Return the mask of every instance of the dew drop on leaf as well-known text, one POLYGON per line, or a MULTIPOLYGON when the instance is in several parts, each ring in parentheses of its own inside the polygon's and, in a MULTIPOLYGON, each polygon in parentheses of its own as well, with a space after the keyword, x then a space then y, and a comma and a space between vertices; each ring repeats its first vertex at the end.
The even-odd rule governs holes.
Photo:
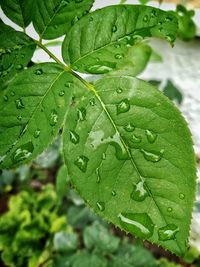
POLYGON ((94 20, 92 16, 90 16, 89 20, 90 22, 94 20))
POLYGON ((120 48, 121 47, 120 43, 116 43, 115 46, 115 48, 120 48))
POLYGON ((103 153, 102 155, 102 159, 105 160, 106 158, 106 153, 103 153))
POLYGON ((148 193, 145 187, 144 182, 145 181, 142 181, 138 182, 139 183, 133 185, 133 190, 131 194, 131 198, 136 201, 141 201, 145 200, 145 199, 148 195, 148 193))
POLYGON ((65 91, 63 90, 62 89, 59 93, 59 96, 64 96, 65 95, 65 91))
POLYGON ((82 155, 83 156, 80 156, 76 159, 74 163, 81 171, 85 173, 87 169, 87 165, 89 160, 86 156, 82 155))
POLYGON ((70 141, 75 144, 78 144, 80 139, 79 135, 74 131, 71 131, 69 132, 70 136, 70 141))
POLYGON ((116 32, 117 30, 117 26, 115 24, 112 28, 112 32, 116 32))
POLYGON ((147 139, 149 143, 154 143, 157 137, 157 133, 156 135, 153 131, 147 130, 145 132, 147 139))
POLYGON ((97 183, 100 183, 101 179, 99 167, 97 168, 96 169, 96 173, 97 179, 97 183))
POLYGON ((98 64, 92 65, 87 67, 86 70, 87 71, 90 73, 95 74, 102 74, 107 73, 112 70, 116 67, 116 63, 100 61, 99 60, 98 64))
POLYGON ((125 56, 122 54, 116 54, 115 57, 117 59, 121 59, 125 56))
POLYGON ((107 141, 115 148, 116 154, 116 158, 120 160, 130 159, 129 158, 129 156, 123 144, 120 136, 119 133, 116 133, 112 138, 107 141))
POLYGON ((22 116, 20 115, 16 117, 18 118, 17 119, 20 121, 22 120, 22 116))
POLYGON ((12 95, 10 96, 15 96, 15 92, 13 91, 12 90, 10 94, 12 95))
POLYGON ((153 234, 154 229, 154 225, 151 219, 148 214, 144 213, 120 213, 118 216, 120 220, 120 223, 124 230, 126 230, 126 231, 134 234, 138 237, 143 238, 148 238, 152 236, 153 234))
POLYGON ((168 207, 167 210, 168 212, 172 212, 173 208, 172 210, 172 207, 168 207))
POLYGON ((77 114, 78 121, 84 121, 86 118, 86 109, 82 107, 83 108, 78 109, 77 114))
POLYGON ((51 112, 50 117, 50 124, 51 126, 55 126, 58 121, 58 114, 56 110, 54 108, 51 112))
POLYGON ((33 142, 29 142, 27 143, 23 145, 22 145, 16 149, 12 156, 13 163, 17 163, 27 159, 31 156, 34 149, 34 147, 32 143, 33 142))
POLYGON ((116 89, 116 91, 119 95, 120 94, 123 92, 123 89, 119 87, 116 89))
POLYGON ((166 17, 165 20, 165 22, 169 22, 173 20, 171 17, 166 17))
POLYGON ((65 87, 70 88, 71 84, 72 83, 69 82, 65 83, 65 87))
POLYGON ((143 149, 139 150, 141 151, 144 157, 147 161, 150 161, 156 163, 154 162, 158 162, 162 159, 164 152, 164 150, 162 149, 159 154, 152 152, 147 151, 143 149))
POLYGON ((16 67, 16 70, 22 70, 23 69, 23 65, 22 64, 18 64, 16 67))
POLYGON ((134 134, 133 134, 130 140, 132 143, 141 143, 142 139, 142 137, 138 135, 134 134))
POLYGON ((124 113, 128 111, 129 111, 130 107, 130 104, 128 99, 123 99, 122 101, 117 104, 117 114, 124 113))
POLYGON ((113 195, 111 196, 116 196, 116 191, 114 190, 112 190, 111 194, 113 195))
POLYGON ((166 226, 159 229, 158 232, 159 240, 161 241, 174 240, 176 235, 179 230, 179 229, 176 225, 172 224, 170 224, 166 225, 166 226))
POLYGON ((38 75, 42 75, 43 74, 43 70, 40 68, 41 69, 36 69, 34 72, 34 74, 38 75))
POLYGON ((37 138, 39 137, 41 131, 39 130, 41 129, 36 129, 34 133, 34 137, 37 138))
POLYGON ((153 18, 157 16, 156 10, 152 10, 151 15, 152 19, 153 18))
POLYGON ((89 102, 91 106, 95 106, 95 98, 91 98, 89 101, 89 102))
POLYGON ((23 103, 21 99, 16 99, 18 100, 15 100, 16 107, 17 109, 21 109, 25 107, 24 106, 23 103))
POLYGON ((72 27, 77 21, 78 23, 79 17, 77 16, 75 16, 72 21, 71 23, 72 27))
POLYGON ((4 95, 3 98, 6 103, 8 100, 8 96, 6 95, 4 95))
POLYGON ((97 202, 96 204, 98 208, 100 211, 104 211, 105 209, 105 203, 103 202, 97 202))
POLYGON ((185 194, 181 193, 180 192, 179 197, 182 201, 185 197, 185 194))
POLYGON ((128 132, 133 132, 135 130, 135 126, 131 123, 128 123, 128 124, 124 126, 124 130, 128 132))
POLYGON ((143 19, 144 22, 148 22, 148 15, 145 15, 143 19))

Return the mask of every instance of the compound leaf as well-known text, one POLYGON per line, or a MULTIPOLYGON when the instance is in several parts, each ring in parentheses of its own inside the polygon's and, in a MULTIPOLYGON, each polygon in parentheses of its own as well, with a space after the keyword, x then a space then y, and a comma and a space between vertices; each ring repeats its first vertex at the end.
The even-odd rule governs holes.
POLYGON ((7 28, 7 25, 3 24, 5 29, 6 28, 4 32, 0 32, 0 84, 0 89, 5 89, 6 85, 7 86, 11 79, 13 79, 14 75, 23 69, 28 63, 31 59, 33 55, 36 45, 33 40, 24 33, 16 31, 11 28, 7 28))
POLYGON ((10 168, 30 161, 45 149, 57 134, 63 122, 65 113, 69 105, 71 90, 76 83, 74 77, 57 64, 51 63, 45 63, 36 65, 26 70, 19 74, 15 78, 5 91, 3 97, 0 98, 0 104, 1 108, 0 113, 0 167, 5 168, 10 168))
POLYGON ((4 12, 8 18, 12 20, 15 23, 25 29, 29 24, 31 21, 32 4, 34 0, 2 0, 1 3, 1 7, 4 12))
POLYGON ((191 135, 183 118, 172 102, 159 91, 151 85, 135 78, 122 76, 106 78, 97 81, 94 87, 88 86, 91 90, 85 90, 84 97, 82 89, 74 92, 74 105, 69 108, 64 129, 64 155, 69 174, 76 188, 84 199, 92 208, 98 214, 122 229, 150 242, 158 244, 178 255, 183 255, 186 250, 193 203, 195 194, 196 180, 195 159, 192 144, 191 135))
POLYGON ((94 0, 72 0, 68 1, 64 0, 34 0, 34 12, 33 23, 36 30, 42 39, 53 39, 57 37, 61 36, 67 33, 71 27, 79 18, 83 16, 89 11, 93 4, 94 0))
POLYGON ((117 6, 110 6, 93 12, 83 17, 73 26, 63 42, 62 52, 64 60, 67 64, 71 64, 71 67, 83 73, 102 74, 120 68, 120 64, 124 61, 124 66, 129 58, 129 51, 133 45, 141 41, 146 37, 158 37, 163 38, 173 43, 176 37, 177 29, 177 20, 174 14, 151 7, 136 5, 119 5, 117 6))

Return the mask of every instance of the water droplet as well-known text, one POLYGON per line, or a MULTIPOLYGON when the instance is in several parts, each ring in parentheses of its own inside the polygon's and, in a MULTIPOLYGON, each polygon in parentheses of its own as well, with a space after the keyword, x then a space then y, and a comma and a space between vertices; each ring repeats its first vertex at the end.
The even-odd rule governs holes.
POLYGON ((21 54, 21 58, 24 58, 25 56, 25 54, 21 54))
POLYGON ((6 95, 4 95, 3 98, 6 103, 8 100, 8 96, 6 95))
POLYGON ((10 96, 15 96, 15 92, 13 91, 12 90, 10 94, 12 95, 10 96))
POLYGON ((97 202, 96 204, 98 208, 100 211, 104 211, 105 209, 105 203, 103 202, 97 202))
POLYGON ((79 21, 79 17, 77 16, 75 16, 71 22, 71 24, 72 26, 79 21))
POLYGON ((168 207, 167 210, 168 212, 172 212, 173 209, 170 207, 168 207))
POLYGON ((145 213, 120 213, 118 216, 120 220, 120 223, 124 230, 125 230, 136 235, 137 237, 144 238, 148 238, 152 236, 153 234, 154 229, 154 225, 150 217, 145 213))
POLYGON ((102 159, 105 160, 106 158, 106 153, 103 153, 102 155, 102 159))
POLYGON ((116 32, 117 30, 117 26, 115 24, 112 28, 112 32, 116 32))
POLYGON ((97 179, 97 183, 100 183, 101 178, 100 173, 99 167, 97 168, 96 169, 96 173, 97 179))
POLYGON ((128 132, 133 132, 135 130, 135 126, 131 123, 128 123, 128 124, 124 126, 124 130, 128 132))
POLYGON ((86 109, 82 107, 83 108, 78 109, 77 114, 78 121, 84 121, 86 118, 86 109))
POLYGON ((34 72, 34 74, 38 75, 42 75, 43 74, 43 70, 40 68, 41 69, 36 69, 34 72))
POLYGON ((116 152, 116 158, 120 160, 130 159, 129 158, 129 156, 125 148, 124 144, 123 144, 120 136, 119 133, 116 133, 113 137, 108 139, 109 140, 105 140, 105 142, 108 142, 115 148, 116 152))
POLYGON ((22 120, 22 116, 20 115, 16 117, 18 118, 17 119, 20 121, 22 120))
POLYGON ((119 87, 116 89, 116 91, 119 95, 120 94, 123 92, 123 89, 119 87))
POLYGON ((180 192, 179 197, 182 201, 185 197, 185 194, 181 193, 180 192))
POLYGON ((34 137, 37 138, 39 137, 41 131, 39 130, 41 129, 36 129, 34 133, 34 137))
POLYGON ((81 171, 85 173, 87 169, 88 162, 89 160, 86 156, 82 155, 83 156, 79 156, 74 163, 81 171))
POLYGON ((153 18, 157 16, 156 10, 152 10, 151 15, 152 19, 153 18))
POLYGON ((168 40, 170 43, 174 42, 175 38, 173 35, 166 35, 167 42, 168 40))
POLYGON ((71 84, 72 83, 69 82, 65 83, 65 87, 70 88, 71 84))
POLYGON ((138 135, 134 134, 133 134, 131 139, 129 140, 133 143, 141 143, 142 139, 142 137, 138 135))
POLYGON ((120 43, 116 43, 114 46, 116 47, 114 48, 120 48, 121 46, 121 44, 120 43))
POLYGON ((93 74, 102 74, 107 73, 115 68, 116 68, 116 63, 112 62, 103 61, 99 61, 98 64, 93 65, 89 66, 86 67, 85 70, 90 73, 93 74))
POLYGON ((117 59, 121 59, 125 56, 122 54, 116 54, 115 57, 117 59))
POLYGON ((17 109, 21 109, 25 107, 24 106, 22 100, 23 99, 17 99, 16 101, 15 99, 16 107, 17 109))
POLYGON ((91 15, 89 18, 90 23, 92 20, 93 22, 93 17, 91 15))
POLYGON ((166 17, 165 20, 165 22, 171 22, 173 19, 170 17, 166 17))
POLYGON ((69 132, 70 136, 70 141, 75 144, 78 144, 80 139, 79 135, 75 132, 73 131, 71 131, 69 132))
POLYGON ((32 143, 33 142, 29 142, 25 144, 20 146, 20 147, 16 149, 12 156, 13 163, 17 163, 27 159, 31 157, 32 153, 33 153, 34 147, 32 143))
POLYGON ((50 117, 50 124, 51 126, 55 126, 58 121, 58 114, 56 110, 54 108, 51 112, 50 117))
POLYGON ((59 93, 59 96, 64 96, 65 95, 65 91, 63 90, 62 89, 59 93))
POLYGON ((23 65, 22 64, 18 64, 15 68, 17 69, 15 70, 22 70, 23 69, 23 65))
POLYGON ((159 240, 161 241, 174 240, 176 235, 179 230, 179 229, 176 225, 172 224, 170 224, 166 225, 166 226, 159 229, 158 232, 159 240))
POLYGON ((15 51, 16 50, 17 51, 21 49, 22 47, 22 45, 20 44, 18 44, 13 47, 15 51))
POLYGON ((147 139, 149 142, 150 143, 154 143, 157 137, 157 133, 156 135, 153 131, 147 130, 145 132, 147 139))
POLYGON ((131 198, 136 201, 141 201, 145 200, 145 199, 148 195, 148 193, 145 187, 144 182, 145 181, 142 181, 138 182, 139 183, 133 185, 133 190, 131 194, 131 198))
POLYGON ((95 98, 91 98, 89 101, 89 102, 91 106, 95 106, 95 98))
POLYGON ((161 150, 159 154, 152 152, 154 153, 145 150, 143 149, 139 150, 142 152, 145 159, 147 160, 156 163, 154 162, 158 162, 162 159, 164 152, 164 150, 161 150))
POLYGON ((114 190, 111 192, 112 196, 116 196, 116 191, 114 190))
POLYGON ((129 111, 130 107, 130 104, 128 99, 123 99, 122 101, 117 104, 117 114, 124 113, 128 111, 129 111))
POLYGON ((149 18, 148 19, 148 15, 145 15, 143 19, 143 22, 146 22, 144 23, 148 22, 149 18))

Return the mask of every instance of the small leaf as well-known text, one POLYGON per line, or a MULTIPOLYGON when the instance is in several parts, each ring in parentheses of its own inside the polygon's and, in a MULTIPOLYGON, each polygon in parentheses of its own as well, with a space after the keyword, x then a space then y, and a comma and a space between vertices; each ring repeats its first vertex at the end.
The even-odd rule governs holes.
POLYGON ((56 251, 59 252, 67 252, 72 251, 77 249, 78 243, 78 237, 76 233, 68 233, 64 231, 63 231, 56 233, 54 237, 54 246, 56 251))
POLYGON ((3 168, 10 168, 30 161, 43 151, 54 138, 57 134, 63 122, 64 115, 70 104, 72 88, 76 85, 76 80, 71 74, 66 72, 63 68, 56 64, 52 63, 46 63, 42 64, 38 64, 28 69, 17 75, 15 79, 10 84, 0 99, 0 104, 1 108, 0 113, 0 166, 3 168), (61 90, 65 94, 60 94, 61 90))
POLYGON ((1 86, 0 84, 0 89, 5 89, 8 85, 10 81, 14 78, 15 74, 21 71, 28 64, 32 57, 35 49, 36 45, 33 40, 24 33, 15 31, 12 28, 7 31, 7 30, 4 32, 0 32, 0 80, 1 86))
POLYGON ((34 0, 34 9, 33 24, 36 30, 42 39, 53 39, 61 36, 67 33, 73 24, 77 21, 88 12, 92 6, 94 0, 76 0, 72 1, 58 0, 34 0))
POLYGON ((177 27, 177 20, 174 14, 151 7, 135 5, 119 5, 115 6, 109 6, 95 11, 80 19, 71 29, 67 35, 63 43, 62 52, 64 60, 67 64, 71 64, 73 69, 85 73, 100 74, 107 73, 120 67, 121 62, 124 60, 123 66, 129 60, 128 58, 131 53, 132 46, 143 41, 144 38, 149 37, 158 37, 163 38, 173 44, 176 37, 177 27))
POLYGON ((169 80, 168 80, 166 85, 165 86, 163 90, 164 94, 170 99, 175 101, 179 104, 181 104, 183 99, 183 97, 181 93, 177 87, 175 87, 173 83, 169 80))
POLYGON ((27 27, 31 21, 32 4, 34 0, 2 0, 1 3, 1 7, 3 11, 9 19, 10 19, 15 23, 25 29, 26 25, 27 27))
POLYGON ((195 159, 192 144, 191 135, 184 120, 179 112, 172 103, 158 90, 149 84, 135 78, 127 77, 114 77, 98 80, 90 92, 86 90, 84 96, 82 88, 73 93, 77 102, 68 110, 64 132, 64 156, 72 182, 81 195, 96 213, 124 230, 149 241, 160 245, 178 255, 183 255, 186 251, 193 204, 195 195, 196 181, 195 159), (70 139, 70 130, 79 135, 79 143, 73 143, 70 139), (78 120, 78 111, 84 109, 86 115, 84 120, 78 120), (92 98, 96 98, 92 105, 90 104, 92 98), (120 87, 121 93, 117 93, 120 87))

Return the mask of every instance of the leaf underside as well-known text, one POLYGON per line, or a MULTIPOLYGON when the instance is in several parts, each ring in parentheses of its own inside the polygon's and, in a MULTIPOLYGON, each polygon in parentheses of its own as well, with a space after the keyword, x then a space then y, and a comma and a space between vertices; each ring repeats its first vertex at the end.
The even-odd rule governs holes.
POLYGON ((159 91, 147 83, 138 79, 124 76, 125 77, 112 77, 99 80, 95 85, 95 93, 85 90, 84 97, 82 87, 74 93, 74 101, 67 113, 63 137, 65 162, 68 168, 69 174, 75 186, 81 195, 94 211, 107 220, 120 228, 141 238, 160 245, 178 255, 182 255, 186 252, 196 181, 196 177, 194 153, 192 146, 191 135, 183 118, 180 113, 170 101, 159 91))
POLYGON ((30 161, 43 151, 58 133, 59 129, 61 128, 66 110, 69 106, 69 102, 71 98, 71 91, 77 82, 71 74, 66 72, 58 64, 50 63, 43 63, 32 67, 17 75, 16 77, 4 92, 4 96, 0 98, 0 105, 2 108, 0 111, 0 168, 11 168, 30 161))
POLYGON ((34 11, 33 24, 40 37, 44 39, 53 39, 61 36, 67 33, 73 24, 80 18, 85 15, 89 11, 93 4, 94 0, 83 0, 85 1, 78 0, 76 1, 72 0, 68 1, 60 0, 34 0, 34 11))
POLYGON ((169 12, 164 11, 151 7, 136 5, 119 5, 117 6, 110 6, 93 12, 81 18, 71 29, 67 35, 63 43, 62 52, 64 60, 67 64, 71 64, 71 67, 80 72, 86 73, 99 74, 105 73, 117 69, 121 69, 121 65, 126 65, 130 57, 130 50, 135 44, 140 43, 145 37, 157 37, 165 39, 171 43, 173 43, 176 37, 177 29, 177 20, 175 16, 169 12))

